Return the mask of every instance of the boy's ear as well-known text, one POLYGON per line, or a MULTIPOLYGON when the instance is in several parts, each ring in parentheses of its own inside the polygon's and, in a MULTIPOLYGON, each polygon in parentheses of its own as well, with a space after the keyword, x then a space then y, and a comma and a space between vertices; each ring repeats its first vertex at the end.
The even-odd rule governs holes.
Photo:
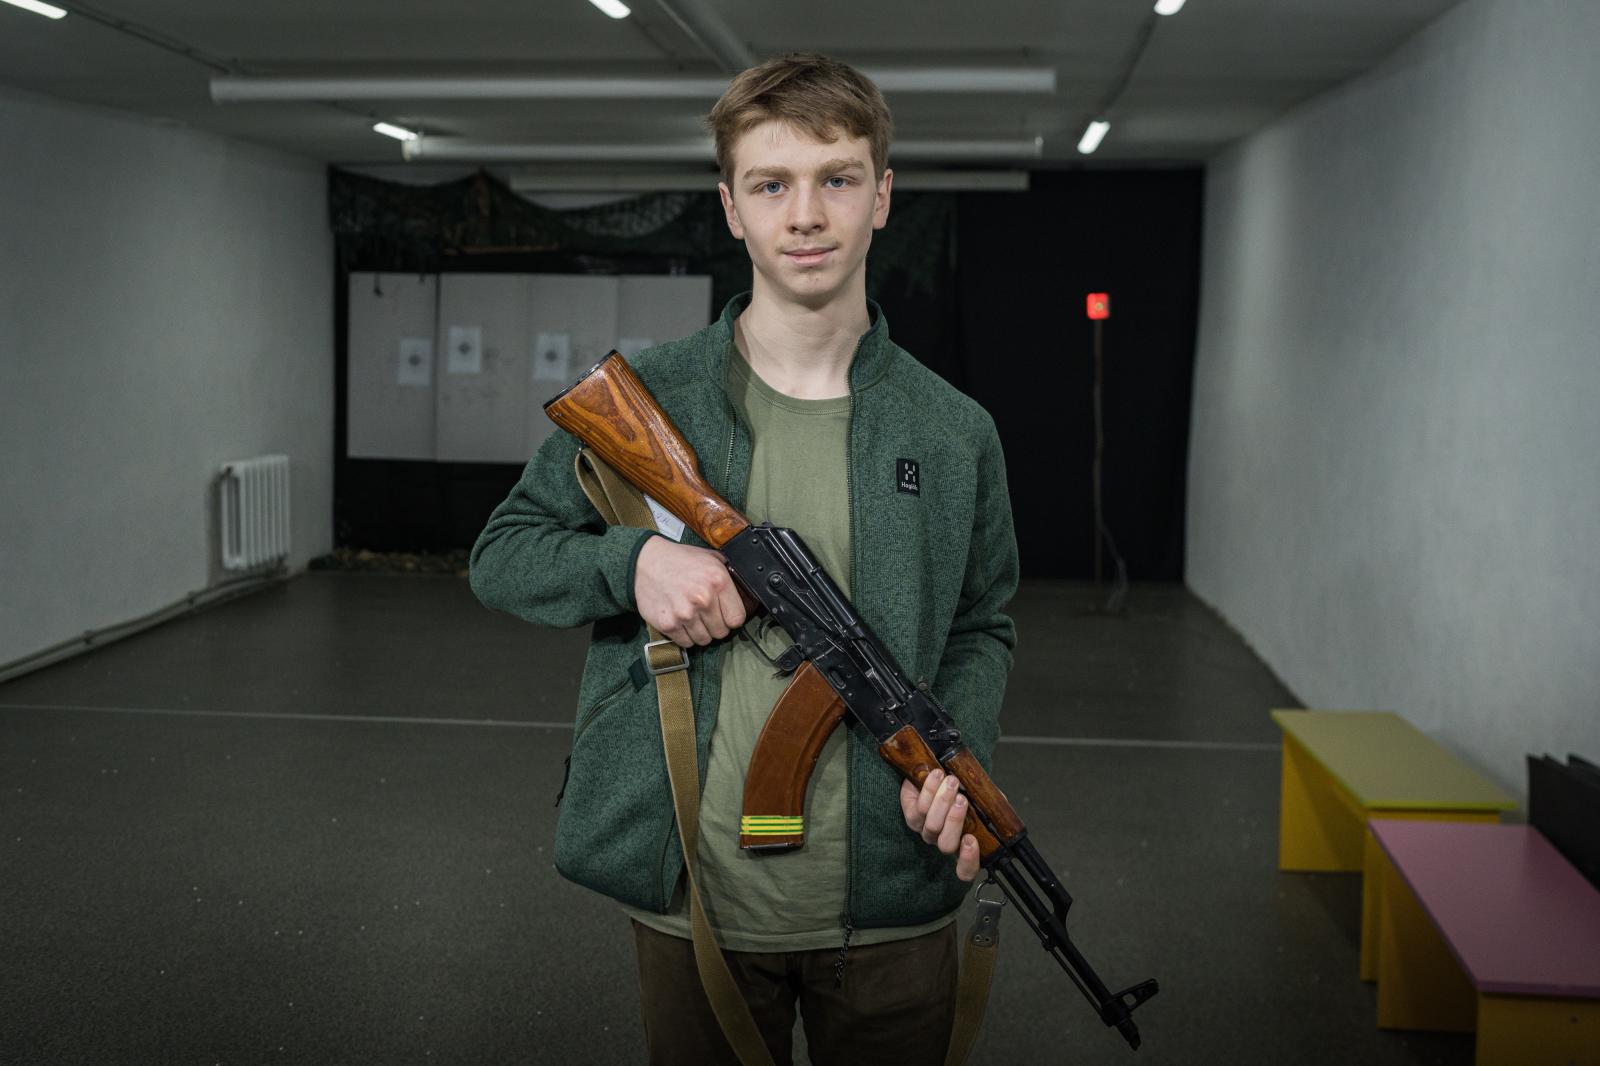
POLYGON ((744 230, 738 216, 738 212, 728 185, 724 182, 719 182, 718 188, 727 224, 733 237, 738 240, 745 240, 744 230))
POLYGON ((873 217, 873 230, 884 228, 889 215, 893 170, 886 167, 877 187, 873 217))

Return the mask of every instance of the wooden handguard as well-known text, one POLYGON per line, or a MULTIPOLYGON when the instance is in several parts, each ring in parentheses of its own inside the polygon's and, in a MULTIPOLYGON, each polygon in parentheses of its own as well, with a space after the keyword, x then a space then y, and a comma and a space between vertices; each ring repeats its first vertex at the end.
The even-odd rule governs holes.
MULTIPOLYGON (((942 769, 957 778, 968 797, 969 809, 965 817, 964 832, 972 834, 977 840, 981 859, 986 860, 999 848, 1000 843, 977 818, 974 811, 981 808, 1006 842, 1014 841, 1024 830, 1023 824, 1010 804, 969 750, 962 748, 942 769)), ((933 751, 914 727, 907 724, 880 745, 880 755, 920 789, 928 774, 941 766, 933 751)))
POLYGON ((747 770, 739 844, 742 849, 773 850, 800 847, 804 842, 804 803, 807 787, 823 745, 848 710, 843 701, 809 661, 804 663, 795 674, 770 714, 759 737, 747 770))
POLYGON ((708 485, 693 450, 624 359, 614 350, 586 375, 543 407, 550 420, 583 442, 635 486, 681 520, 712 548, 720 548, 750 522, 708 485))

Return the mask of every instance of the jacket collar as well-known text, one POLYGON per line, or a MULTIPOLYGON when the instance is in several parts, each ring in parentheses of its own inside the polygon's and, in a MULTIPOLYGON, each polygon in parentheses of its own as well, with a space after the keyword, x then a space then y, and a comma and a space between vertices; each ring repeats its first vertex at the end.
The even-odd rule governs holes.
MULTIPOLYGON (((879 305, 868 297, 869 328, 862 336, 848 372, 849 391, 856 393, 869 387, 882 377, 892 356, 892 348, 886 319, 879 305)), ((707 369, 719 385, 726 381, 727 363, 733 340, 735 321, 749 305, 752 293, 746 290, 729 300, 714 328, 713 343, 707 352, 707 369)))

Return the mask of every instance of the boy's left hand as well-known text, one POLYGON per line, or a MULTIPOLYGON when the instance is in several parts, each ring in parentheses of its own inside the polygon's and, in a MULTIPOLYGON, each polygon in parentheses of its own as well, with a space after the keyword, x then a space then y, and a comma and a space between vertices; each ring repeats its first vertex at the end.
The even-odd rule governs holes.
POLYGON ((920 791, 910 780, 902 781, 900 798, 906 825, 929 843, 936 845, 943 854, 956 856, 956 875, 963 881, 973 881, 980 867, 979 850, 974 835, 962 833, 968 801, 959 791, 959 781, 936 768, 926 778, 920 791))

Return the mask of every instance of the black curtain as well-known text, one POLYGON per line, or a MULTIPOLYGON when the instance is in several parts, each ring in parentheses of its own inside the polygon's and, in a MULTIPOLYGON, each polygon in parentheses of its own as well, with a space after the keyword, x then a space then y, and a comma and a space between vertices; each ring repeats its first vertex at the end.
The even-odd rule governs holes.
MULTIPOLYGON (((964 194, 958 209, 956 291, 960 347, 938 355, 956 368, 933 364, 991 411, 1003 443, 1024 575, 1087 578, 1093 571, 1093 325, 1086 315, 1087 294, 1109 292, 1112 316, 1103 326, 1103 515, 1132 579, 1177 581, 1183 578, 1186 467, 1197 312, 1203 183, 1200 170, 1036 173, 1028 194, 964 194)), ((1108 552, 1104 573, 1114 573, 1108 552)))

